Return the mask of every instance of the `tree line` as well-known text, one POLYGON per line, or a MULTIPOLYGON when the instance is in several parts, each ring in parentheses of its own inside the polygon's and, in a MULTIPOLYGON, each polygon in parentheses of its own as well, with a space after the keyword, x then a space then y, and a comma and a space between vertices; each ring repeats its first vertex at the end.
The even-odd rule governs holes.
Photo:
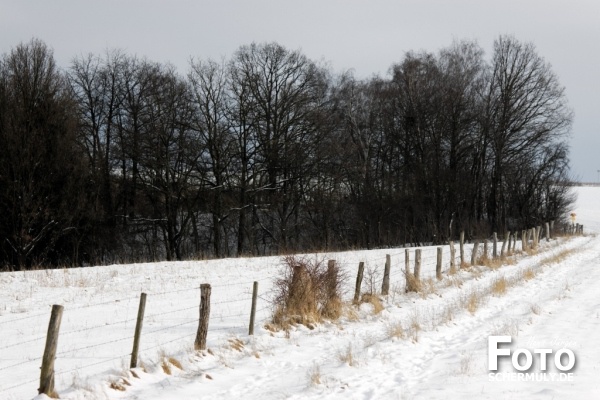
POLYGON ((548 220, 560 220, 572 200, 567 185, 569 165, 567 141, 572 121, 563 86, 533 45, 508 36, 499 36, 488 61, 477 42, 457 41, 437 53, 409 52, 390 68, 389 76, 358 79, 350 72, 338 74, 300 53, 275 43, 242 45, 229 60, 193 60, 183 76, 173 66, 142 59, 117 50, 75 57, 67 69, 57 67, 51 49, 37 38, 17 46, 0 58, 0 265, 18 269, 44 265, 77 265, 251 255, 403 245, 409 243, 442 243, 464 230, 470 238, 526 227, 548 220))

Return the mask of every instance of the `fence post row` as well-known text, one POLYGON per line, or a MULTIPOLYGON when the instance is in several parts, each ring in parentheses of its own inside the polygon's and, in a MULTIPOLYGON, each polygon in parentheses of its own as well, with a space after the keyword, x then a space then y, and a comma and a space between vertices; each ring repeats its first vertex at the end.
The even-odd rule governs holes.
POLYGON ((147 294, 145 293, 141 293, 137 319, 136 324, 133 347, 131 357, 130 364, 130 368, 136 368, 137 366, 138 355, 139 349, 139 345, 142 328, 147 294))
POLYGON ((253 290, 252 297, 251 310, 249 326, 249 335, 254 335, 255 316, 256 312, 257 295, 258 291, 258 282, 254 280, 253 285, 253 290))
POLYGON ((54 388, 55 381, 54 378, 54 363, 56 355, 57 345, 62 316, 64 307, 60 305, 53 305, 47 333, 46 342, 42 363, 40 377, 40 385, 38 389, 38 394, 44 394, 50 397, 57 397, 54 388))
POLYGON ((208 330, 210 311, 210 306, 211 284, 203 284, 200 286, 201 292, 201 297, 199 313, 199 324, 195 341, 194 346, 195 350, 206 350, 206 342, 208 330))

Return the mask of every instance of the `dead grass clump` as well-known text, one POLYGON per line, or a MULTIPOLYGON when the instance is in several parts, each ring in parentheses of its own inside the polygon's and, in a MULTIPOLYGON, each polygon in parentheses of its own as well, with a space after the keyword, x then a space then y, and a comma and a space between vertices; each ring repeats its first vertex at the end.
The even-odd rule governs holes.
POLYGON ((482 265, 483 265, 491 269, 497 269, 503 265, 504 265, 505 261, 505 259, 499 258, 491 258, 487 257, 487 258, 482 259, 482 265))
POLYGON ((237 351, 241 353, 245 346, 243 342, 243 341, 238 338, 231 338, 233 339, 228 339, 229 345, 232 349, 237 351))
POLYGON ((305 257, 287 256, 282 259, 285 267, 280 278, 275 281, 274 311, 271 326, 275 329, 284 329, 288 326, 296 324, 302 324, 309 327, 325 318, 334 320, 342 316, 341 288, 346 276, 336 263, 331 261, 326 265, 322 261, 314 260, 305 257))
POLYGON ((406 287, 405 292, 420 292, 422 288, 421 281, 416 278, 414 274, 405 271, 404 273, 406 282, 406 287))
POLYGON ((464 302, 464 308, 468 310, 471 314, 474 314, 477 310, 481 304, 482 300, 482 294, 474 290, 472 292, 468 294, 464 302))
POLYGON ((356 308, 348 305, 349 304, 343 304, 342 307, 342 313, 345 318, 349 321, 357 322, 360 318, 356 308))
POLYGON ((409 331, 408 333, 411 339, 414 343, 418 342, 419 336, 419 334, 422 329, 422 321, 420 313, 418 311, 414 311, 410 316, 409 327, 409 331))
POLYGON ((355 366, 356 362, 354 357, 352 345, 348 343, 348 345, 345 349, 338 351, 337 355, 338 359, 340 362, 348 364, 350 366, 355 366))
POLYGON ((428 297, 428 296, 432 294, 436 294, 435 280, 433 278, 429 278, 422 281, 422 282, 420 286, 420 290, 419 292, 422 298, 424 299, 428 297))
POLYGON ((126 386, 131 386, 131 383, 126 379, 122 377, 119 378, 115 380, 111 380, 109 386, 111 389, 120 391, 124 391, 126 390, 126 386))
POLYGON ((386 327, 386 336, 391 339, 392 338, 403 339, 406 337, 406 333, 404 328, 400 322, 396 322, 394 323, 388 324, 386 327))
POLYGON ((536 271, 531 268, 528 268, 524 270, 522 274, 522 279, 527 281, 532 279, 535 277, 536 273, 536 271))
POLYGON ((162 355, 161 367, 164 373, 168 375, 172 375, 172 371, 173 372, 171 367, 174 367, 180 370, 183 370, 183 367, 180 361, 173 357, 169 357, 162 355))
POLYGON ((384 305, 379 297, 373 294, 370 294, 366 293, 362 295, 361 299, 361 303, 368 303, 372 305, 373 307, 373 314, 378 314, 385 309, 384 305))
POLYGON ((492 293, 495 295, 500 296, 505 294, 508 288, 508 283, 504 276, 502 276, 493 281, 491 288, 492 293))
POLYGON ((311 369, 307 371, 307 375, 309 382, 311 386, 317 386, 321 384, 322 382, 322 376, 321 372, 320 367, 319 365, 315 363, 311 369))
POLYGON ((446 278, 443 283, 444 287, 454 287, 461 288, 464 282, 460 277, 455 277, 457 276, 453 277, 446 278))

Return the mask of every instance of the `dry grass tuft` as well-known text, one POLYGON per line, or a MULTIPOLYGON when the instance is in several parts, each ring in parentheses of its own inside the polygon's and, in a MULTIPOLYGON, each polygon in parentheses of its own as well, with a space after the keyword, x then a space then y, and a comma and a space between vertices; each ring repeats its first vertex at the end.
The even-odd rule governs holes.
POLYGON ((474 314, 480 306, 482 302, 483 298, 482 299, 482 294, 477 291, 473 290, 467 296, 464 302, 464 308, 472 314, 474 314))
POLYGON ((542 311, 540 306, 537 304, 532 304, 530 307, 531 312, 536 315, 540 315, 542 311))
POLYGON ((403 339, 406 337, 406 333, 401 323, 399 322, 393 322, 395 323, 391 323, 386 326, 386 336, 391 339, 394 338, 399 339, 403 339))
POLYGON ((424 299, 428 297, 428 296, 432 294, 436 294, 436 281, 432 278, 428 278, 421 282, 420 290, 419 292, 421 297, 424 299))
POLYGON ((163 371, 166 375, 172 375, 173 372, 172 367, 174 367, 180 370, 183 370, 183 367, 180 361, 173 357, 168 357, 163 355, 161 358, 162 360, 160 365, 163 371))
POLYGON ((502 276, 493 281, 491 288, 491 291, 494 295, 499 296, 504 295, 506 292, 508 288, 508 283, 504 276, 502 276))
POLYGON ((405 293, 406 292, 420 292, 422 288, 421 285, 421 281, 416 278, 412 273, 408 272, 404 272, 406 283, 405 293))
POLYGON ((171 367, 168 361, 164 359, 163 359, 161 363, 161 367, 163 371, 166 375, 171 375, 172 373, 171 367))
POLYGON ((371 294, 366 293, 362 295, 361 299, 361 303, 368 303, 372 305, 373 307, 373 314, 378 314, 385 309, 385 308, 381 300, 378 296, 371 294))
POLYGON ((127 386, 131 386, 131 384, 128 379, 125 379, 127 378, 120 376, 122 377, 113 377, 109 382, 109 387, 114 390, 123 391, 125 391, 127 386))
POLYGON ((445 279, 443 283, 444 287, 454 287, 461 288, 464 282, 460 277, 455 276, 453 277, 449 277, 445 279))
POLYGON ((231 338, 233 339, 228 339, 229 345, 230 348, 239 352, 242 352, 245 346, 243 341, 238 338, 231 338))
POLYGON ((355 366, 356 362, 354 357, 352 345, 348 343, 348 345, 345 349, 338 351, 337 355, 338 359, 340 362, 348 364, 350 366, 355 366))
POLYGON ((536 273, 536 271, 535 270, 531 268, 526 268, 522 273, 522 279, 527 281, 532 279, 535 277, 536 273))
POLYGON ((419 336, 419 334, 422 329, 422 322, 420 313, 416 310, 410 315, 409 328, 409 335, 411 339, 414 343, 418 342, 419 336))
POLYGON ((309 382, 310 386, 317 386, 321 384, 322 384, 322 377, 320 367, 317 363, 313 364, 312 368, 307 371, 307 375, 309 382))
POLYGON ((487 257, 482 259, 482 265, 483 265, 491 269, 497 269, 505 264, 505 259, 499 258, 493 258, 487 257))
POLYGON ((344 305, 343 308, 343 316, 349 321, 350 321, 354 322, 359 321, 360 317, 355 307, 344 305))

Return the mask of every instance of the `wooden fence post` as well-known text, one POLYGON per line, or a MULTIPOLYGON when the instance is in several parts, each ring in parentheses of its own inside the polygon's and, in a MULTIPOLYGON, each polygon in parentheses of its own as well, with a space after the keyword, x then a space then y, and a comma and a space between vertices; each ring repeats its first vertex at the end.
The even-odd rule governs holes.
POLYGON ((522 251, 527 251, 527 240, 528 242, 526 230, 522 230, 521 236, 522 242, 522 251))
POLYGON ((47 333, 46 342, 42 363, 40 377, 40 385, 38 389, 38 394, 45 394, 50 397, 58 397, 54 390, 54 386, 55 382, 54 377, 54 363, 56 355, 58 337, 62 318, 63 306, 59 305, 53 305, 47 333))
POLYGON ((483 258, 484 262, 488 259, 488 243, 489 243, 487 239, 484 239, 484 248, 482 260, 483 258))
MULTIPOLYGON (((506 245, 507 247, 507 240, 510 248, 510 231, 509 231, 507 232, 506 232, 503 239, 503 243, 501 248, 501 252, 500 255, 501 259, 504 259, 505 255, 506 245)), ((510 251, 510 250, 511 249, 507 250, 510 251)))
POLYGON ((454 242, 452 241, 449 242, 450 252, 450 270, 454 272, 456 268, 455 261, 455 249, 454 242))
POLYGON ((134 336, 134 340, 130 363, 130 368, 137 368, 137 363, 138 357, 139 345, 143 323, 147 293, 141 293, 136 324, 134 336))
POLYGON ((258 282, 254 280, 253 285, 253 291, 251 305, 251 310, 249 326, 249 334, 250 336, 254 335, 255 316, 256 312, 257 297, 258 291, 258 282))
POLYGON ((442 278, 442 253, 443 249, 442 247, 438 247, 437 249, 437 253, 436 272, 436 278, 439 280, 443 279, 442 278))
POLYGON ((479 245, 479 241, 477 239, 474 243, 474 244, 471 257, 471 265, 474 266, 476 265, 477 261, 477 254, 479 245))
POLYGON ((407 276, 411 273, 410 270, 410 249, 406 248, 405 251, 405 273, 407 276))
POLYGON ((493 235, 493 250, 492 255, 494 259, 498 257, 497 250, 497 245, 498 241, 497 232, 494 232, 493 235))
POLYGON ((551 220, 550 223, 550 237, 553 238, 555 236, 554 231, 554 220, 551 220))
POLYGON ((206 350, 206 343, 208 330, 210 311, 210 306, 211 284, 203 284, 200 286, 201 292, 201 296, 199 314, 199 324, 195 341, 194 346, 195 350, 206 350))
POLYGON ((391 256, 387 253, 384 271, 382 286, 382 295, 388 295, 389 293, 390 267, 391 269, 391 256))
POLYGON ((358 271, 356 279, 355 290, 353 302, 354 304, 358 304, 360 300, 360 296, 362 284, 364 269, 364 262, 360 261, 359 264, 358 271))
POLYGON ((545 224, 545 237, 547 242, 551 241, 550 240, 550 225, 547 221, 545 224))
POLYGON ((460 254, 460 265, 461 269, 465 264, 464 251, 464 238, 465 234, 464 231, 461 231, 460 236, 460 250, 459 248, 460 254))
POLYGON ((420 249, 416 249, 415 252, 415 260, 414 273, 414 277, 417 283, 420 283, 420 279, 421 261, 421 254, 422 250, 420 249))

